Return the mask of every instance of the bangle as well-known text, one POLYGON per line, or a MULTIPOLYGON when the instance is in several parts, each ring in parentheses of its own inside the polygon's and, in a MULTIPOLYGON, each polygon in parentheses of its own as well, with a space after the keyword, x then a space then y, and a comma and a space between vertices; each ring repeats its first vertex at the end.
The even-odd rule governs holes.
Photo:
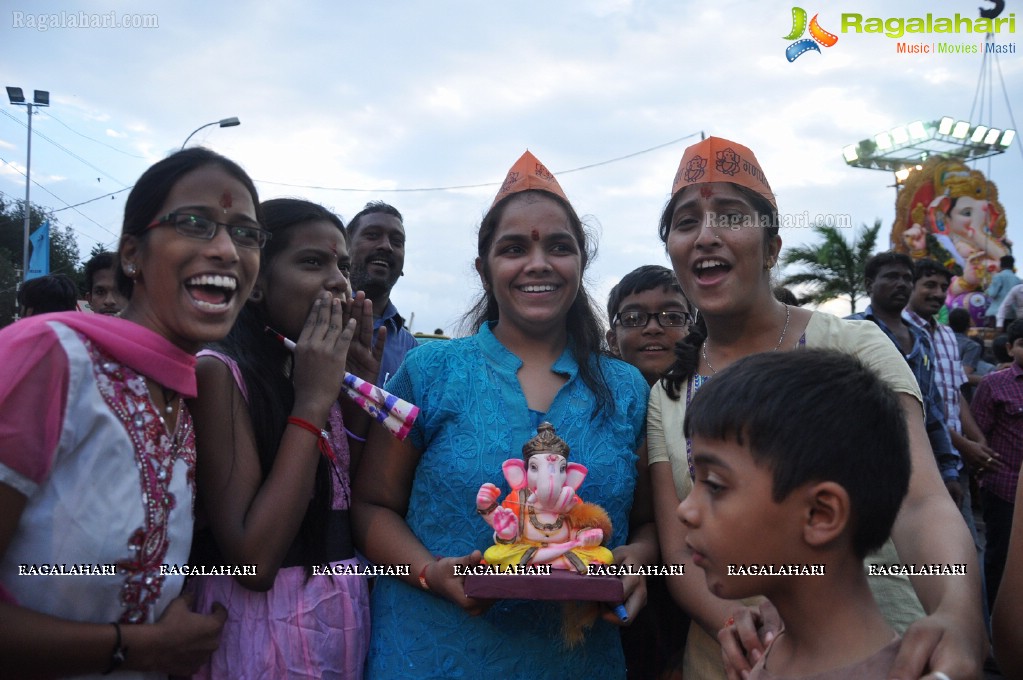
POLYGON ((355 434, 350 430, 346 427, 342 426, 347 436, 352 439, 359 442, 366 442, 366 437, 361 437, 355 434))
MULTIPOLYGON (((426 574, 427 568, 434 562, 427 562, 423 567, 420 572, 418 576, 419 583, 422 589, 426 591, 431 591, 426 579, 426 574)), ((434 556, 434 561, 438 561, 441 557, 434 556)))
POLYGON ((482 516, 486 516, 492 513, 499 505, 498 501, 495 499, 489 507, 483 509, 477 508, 477 513, 482 516))
POLYGON ((321 453, 333 463, 336 463, 336 457, 329 439, 329 435, 326 430, 318 428, 311 423, 303 419, 292 416, 287 417, 287 423, 294 425, 311 433, 318 437, 318 447, 321 453))
POLYGON ((109 667, 101 674, 107 675, 119 668, 124 662, 126 657, 127 648, 122 645, 122 634, 119 622, 111 622, 115 629, 116 637, 115 647, 112 653, 109 667))

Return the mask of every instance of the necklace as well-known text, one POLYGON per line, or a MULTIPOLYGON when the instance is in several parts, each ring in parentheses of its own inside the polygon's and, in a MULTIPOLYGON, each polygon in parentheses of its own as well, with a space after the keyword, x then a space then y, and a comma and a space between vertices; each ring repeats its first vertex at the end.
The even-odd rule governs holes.
POLYGON ((164 411, 166 415, 172 415, 174 411, 179 395, 175 390, 170 389, 159 386, 164 400, 164 411))
MULTIPOLYGON (((791 314, 790 306, 786 304, 785 307, 786 315, 785 322, 776 346, 770 351, 777 351, 781 346, 784 340, 789 325, 791 314)), ((713 366, 708 358, 707 349, 708 341, 705 340, 702 347, 702 356, 709 369, 711 370, 712 374, 716 374, 717 370, 713 366)))
POLYGON ((552 532, 562 528, 563 524, 563 517, 559 516, 555 522, 551 523, 541 523, 537 518, 533 507, 528 507, 527 513, 532 526, 542 532, 545 536, 550 537, 551 533, 552 532))

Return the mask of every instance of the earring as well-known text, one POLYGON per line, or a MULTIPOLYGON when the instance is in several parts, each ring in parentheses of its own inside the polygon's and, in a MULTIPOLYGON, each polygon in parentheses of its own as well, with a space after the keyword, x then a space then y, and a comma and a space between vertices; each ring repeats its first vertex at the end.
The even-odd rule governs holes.
POLYGON ((249 301, 254 303, 258 303, 262 302, 263 298, 263 291, 255 287, 249 295, 249 301))
POLYGON ((125 273, 128 278, 132 279, 136 278, 137 274, 137 269, 135 263, 129 263, 124 266, 125 273))

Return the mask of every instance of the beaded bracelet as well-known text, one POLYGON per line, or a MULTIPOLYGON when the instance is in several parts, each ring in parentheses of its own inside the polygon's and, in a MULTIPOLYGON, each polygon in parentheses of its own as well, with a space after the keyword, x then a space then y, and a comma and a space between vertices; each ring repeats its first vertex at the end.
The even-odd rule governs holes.
POLYGON ((336 456, 331 445, 328 432, 324 429, 318 428, 311 423, 303 419, 289 415, 287 422, 311 433, 318 437, 318 447, 321 453, 333 463, 336 463, 336 456))

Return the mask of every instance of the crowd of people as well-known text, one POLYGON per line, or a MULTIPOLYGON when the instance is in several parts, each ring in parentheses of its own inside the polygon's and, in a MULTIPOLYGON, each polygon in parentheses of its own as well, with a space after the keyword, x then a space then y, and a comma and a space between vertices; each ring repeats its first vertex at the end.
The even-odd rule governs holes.
MULTIPOLYGON (((204 148, 183 149, 147 169, 129 194, 118 250, 96 256, 86 265, 88 315, 66 305, 67 283, 48 277, 18 293, 25 317, 0 332, 0 665, 5 677, 402 678, 466 678, 486 673, 508 678, 980 678, 992 649, 1005 677, 1023 677, 1023 522, 1013 520, 1023 448, 1023 319, 1007 327, 1005 364, 988 363, 955 309, 948 327, 935 321, 953 274, 937 262, 879 253, 864 271, 871 306, 851 320, 805 309, 771 280, 782 247, 777 199, 755 154, 742 144, 711 136, 685 150, 656 230, 672 266, 646 265, 623 275, 606 302, 607 324, 584 280, 597 243, 554 176, 528 150, 512 167, 477 229, 478 298, 464 316, 466 336, 419 345, 390 298, 405 264, 403 214, 387 203, 371 202, 349 221, 301 198, 260 201, 254 183, 238 164, 204 148), (544 599, 484 599, 466 596, 465 577, 499 536, 477 494, 543 428, 556 430, 575 464, 589 471, 578 494, 603 508, 611 524, 602 541, 623 571, 621 606, 599 606, 575 645, 564 641, 562 604, 544 599), (406 438, 396 437, 343 393, 346 371, 421 409, 406 438)), ((1011 256, 996 290, 1012 300, 1011 256)), ((539 532, 557 528, 528 517, 539 532)))

